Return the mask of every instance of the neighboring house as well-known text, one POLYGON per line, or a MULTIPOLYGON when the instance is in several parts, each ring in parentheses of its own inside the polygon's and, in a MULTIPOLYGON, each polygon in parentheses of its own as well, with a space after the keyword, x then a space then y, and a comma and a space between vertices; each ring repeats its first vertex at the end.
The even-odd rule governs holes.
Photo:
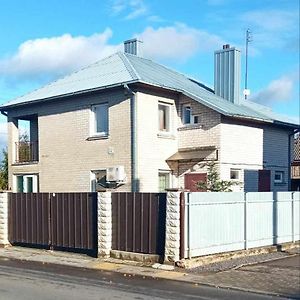
POLYGON ((291 177, 292 181, 291 182, 292 190, 295 191, 300 191, 300 136, 299 134, 295 137, 294 142, 294 148, 292 165, 291 170, 291 177))
POLYGON ((294 131, 299 127, 260 105, 240 99, 240 52, 226 44, 223 50, 215 52, 215 92, 203 84, 154 62, 139 56, 139 40, 125 41, 125 53, 116 53, 81 70, 7 103, 0 107, 2 113, 6 115, 8 120, 9 185, 12 190, 28 192, 35 191, 45 192, 88 191, 103 188, 115 188, 119 191, 161 191, 167 188, 186 188, 195 191, 195 182, 206 178, 205 162, 212 160, 216 162, 221 179, 242 182, 236 189, 248 191, 288 190, 290 179, 290 156, 294 131), (19 141, 19 124, 26 121, 30 130, 30 141, 19 141))

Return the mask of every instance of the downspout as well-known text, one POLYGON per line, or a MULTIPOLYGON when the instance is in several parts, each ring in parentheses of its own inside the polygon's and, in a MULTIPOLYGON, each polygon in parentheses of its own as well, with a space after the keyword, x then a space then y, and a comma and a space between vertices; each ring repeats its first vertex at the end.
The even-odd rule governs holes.
POLYGON ((128 86, 129 85, 125 84, 123 85, 126 91, 131 95, 130 102, 130 107, 131 127, 131 188, 132 192, 136 192, 138 191, 137 180, 137 166, 136 161, 137 163, 136 138, 136 93, 131 90, 128 86))

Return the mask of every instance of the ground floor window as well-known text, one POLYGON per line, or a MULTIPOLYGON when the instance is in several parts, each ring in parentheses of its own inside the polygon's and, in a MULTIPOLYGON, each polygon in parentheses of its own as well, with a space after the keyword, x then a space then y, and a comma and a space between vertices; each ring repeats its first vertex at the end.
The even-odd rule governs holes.
POLYGON ((160 173, 159 171, 159 192, 165 192, 166 190, 166 189, 170 188, 170 174, 169 172, 165 172, 161 171, 160 173))
POLYGON ((106 188, 106 169, 102 169, 104 170, 95 170, 91 171, 91 191, 94 192, 98 191, 104 188, 106 188))
POLYGON ((14 191, 16 192, 27 193, 34 193, 38 192, 38 175, 17 175, 13 176, 15 177, 14 191))
POLYGON ((275 171, 274 182, 275 183, 283 183, 284 181, 284 172, 282 171, 275 171))

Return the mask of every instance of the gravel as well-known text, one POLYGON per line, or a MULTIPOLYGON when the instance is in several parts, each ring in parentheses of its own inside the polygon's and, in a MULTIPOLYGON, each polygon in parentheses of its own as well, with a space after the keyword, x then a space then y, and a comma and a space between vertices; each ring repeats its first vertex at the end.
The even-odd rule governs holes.
POLYGON ((284 252, 275 252, 273 253, 255 255, 236 258, 231 259, 215 263, 213 263, 197 267, 190 269, 185 269, 186 274, 187 273, 196 273, 217 272, 224 271, 238 268, 242 266, 251 264, 260 263, 265 261, 277 259, 282 258, 289 256, 289 254, 284 252))

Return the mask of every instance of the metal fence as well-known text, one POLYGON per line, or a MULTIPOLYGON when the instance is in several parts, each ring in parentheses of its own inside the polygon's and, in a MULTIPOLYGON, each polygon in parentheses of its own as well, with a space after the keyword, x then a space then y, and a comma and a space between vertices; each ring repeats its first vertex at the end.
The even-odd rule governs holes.
POLYGON ((81 250, 94 255, 97 251, 97 193, 9 193, 9 240, 11 244, 18 244, 30 246, 66 250, 77 251, 81 250))
POLYGON ((300 239, 300 224, 299 220, 300 204, 300 192, 286 192, 238 193, 185 193, 184 257, 188 258, 216 253, 246 249, 277 244, 287 242, 294 242, 300 239))
POLYGON ((138 193, 125 192, 121 193, 112 193, 112 249, 131 252, 164 255, 165 237, 166 207, 166 193, 138 193))

